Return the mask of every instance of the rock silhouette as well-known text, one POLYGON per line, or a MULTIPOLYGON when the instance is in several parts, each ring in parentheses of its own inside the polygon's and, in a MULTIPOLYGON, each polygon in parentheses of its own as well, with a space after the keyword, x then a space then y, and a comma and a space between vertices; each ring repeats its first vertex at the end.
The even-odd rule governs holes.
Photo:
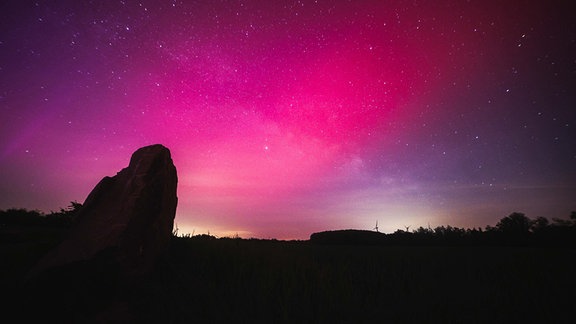
POLYGON ((69 238, 43 258, 35 269, 36 274, 52 268, 78 263, 83 263, 104 256, 105 262, 118 271, 121 277, 132 279, 145 276, 151 272, 159 256, 163 253, 170 241, 177 203, 177 173, 169 151, 166 147, 157 144, 140 148, 132 156, 128 167, 121 170, 116 176, 103 178, 90 193, 79 212, 76 225, 72 228, 69 238))

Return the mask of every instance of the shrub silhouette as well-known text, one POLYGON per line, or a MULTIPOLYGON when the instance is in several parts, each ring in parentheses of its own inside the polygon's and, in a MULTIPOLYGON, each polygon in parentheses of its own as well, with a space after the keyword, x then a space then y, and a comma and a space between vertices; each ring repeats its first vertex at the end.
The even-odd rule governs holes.
POLYGON ((30 211, 30 210, 19 208, 21 209, 16 209, 0 210, 0 224, 3 226, 13 225, 20 226, 33 226, 44 225, 46 222, 44 215, 40 212, 36 210, 30 211))
POLYGON ((52 225, 65 226, 69 226, 73 225, 75 221, 79 211, 82 207, 82 204, 75 201, 72 201, 69 206, 65 209, 61 208, 59 212, 52 212, 46 216, 48 223, 52 225))
POLYGON ((4 210, 0 210, 0 226, 7 226, 68 226, 72 225, 78 212, 82 206, 82 204, 74 201, 73 200, 67 208, 62 208, 57 212, 52 212, 47 215, 37 210, 29 210, 22 208, 15 208, 4 210))

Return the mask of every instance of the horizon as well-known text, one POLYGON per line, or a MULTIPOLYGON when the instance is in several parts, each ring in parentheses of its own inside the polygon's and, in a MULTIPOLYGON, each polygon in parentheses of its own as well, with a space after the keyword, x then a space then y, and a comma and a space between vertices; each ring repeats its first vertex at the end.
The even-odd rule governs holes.
MULTIPOLYGON (((485 224, 484 226, 470 227, 465 227, 453 226, 450 224, 439 224, 432 227, 429 223, 425 226, 421 224, 404 226, 401 228, 397 228, 388 232, 380 231, 381 228, 376 221, 375 227, 369 229, 359 228, 334 228, 321 230, 311 233, 305 238, 297 237, 299 238, 284 237, 286 238, 246 236, 251 232, 225 231, 226 232, 211 233, 209 229, 204 232, 197 232, 195 227, 190 231, 183 231, 175 220, 172 231, 174 236, 181 237, 190 237, 207 235, 215 238, 242 239, 248 239, 290 241, 302 241, 309 240, 312 234, 324 232, 353 231, 374 232, 387 235, 394 234, 401 232, 415 233, 422 228, 430 230, 435 230, 438 228, 450 228, 468 230, 477 230, 481 231, 497 228, 498 224, 485 224)), ((30 209, 15 207, 4 209, 0 209, 0 211, 18 210, 33 211, 37 212, 44 217, 50 214, 62 212, 68 210, 73 210, 73 205, 76 204, 84 205, 73 200, 66 208, 62 207, 59 208, 60 211, 50 210, 49 212, 36 209, 30 209)), ((572 211, 570 217, 554 217, 550 219, 545 216, 541 216, 554 223, 557 221, 573 221, 573 215, 576 211, 572 211)), ((519 214, 526 216, 523 212, 514 211, 505 217, 510 216, 514 214, 519 214)), ((529 216, 528 219, 534 221, 537 219, 529 216)), ((560 226, 566 226, 565 224, 559 223, 560 226)), ((503 217, 497 221, 501 221, 503 217)))
POLYGON ((372 229, 377 220, 380 231, 390 233, 398 229, 448 225, 461 228, 483 228, 516 211, 529 217, 566 218, 576 209, 576 85, 576 14, 569 2, 528 3, 521 7, 499 1, 466 2, 444 1, 429 4, 404 1, 337 3, 308 0, 289 2, 228 1, 194 4, 177 1, 112 2, 92 4, 69 0, 53 4, 27 1, 0 5, 0 48, 3 54, 0 68, 0 209, 21 208, 46 212, 66 207, 72 201, 82 202, 103 176, 112 176, 127 166, 132 153, 142 146, 159 143, 169 148, 178 173, 178 206, 175 220, 181 233, 284 239, 308 239, 311 233, 335 229, 372 229))

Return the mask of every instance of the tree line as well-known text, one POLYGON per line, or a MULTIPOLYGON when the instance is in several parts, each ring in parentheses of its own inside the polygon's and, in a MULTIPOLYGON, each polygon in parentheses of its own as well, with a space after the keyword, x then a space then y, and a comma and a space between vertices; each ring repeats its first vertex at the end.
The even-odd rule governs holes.
POLYGON ((379 233, 375 231, 355 230, 342 230, 322 232, 312 234, 310 240, 314 243, 343 244, 407 245, 422 246, 469 246, 480 245, 484 246, 497 245, 520 246, 557 246, 576 247, 576 212, 571 213, 569 219, 562 219, 554 218, 550 221, 544 217, 533 219, 528 218, 523 212, 514 212, 503 218, 494 226, 489 225, 484 228, 465 228, 453 227, 449 225, 432 228, 419 227, 411 231, 399 229, 390 234, 379 233))
MULTIPOLYGON (((396 245, 503 245, 530 246, 565 246, 576 247, 576 211, 572 211, 568 219, 552 218, 551 222, 545 217, 539 217, 531 219, 521 212, 514 212, 503 218, 494 226, 488 225, 484 228, 463 228, 448 226, 438 226, 434 228, 421 226, 411 231, 399 229, 389 234, 380 233, 375 231, 355 230, 346 230, 319 232, 311 235, 310 241, 314 243, 371 244, 396 245)), ((73 201, 65 208, 46 214, 36 210, 14 209, 0 210, 0 228, 13 226, 32 227, 72 227, 83 204, 73 201)))
POLYGON ((480 245, 527 245, 542 246, 551 245, 576 246, 576 212, 571 213, 569 219, 563 219, 553 218, 551 222, 545 217, 539 217, 535 219, 531 219, 521 212, 514 212, 503 218, 494 226, 489 225, 484 228, 462 228, 447 226, 439 226, 435 228, 429 228, 419 227, 411 232, 400 230, 388 235, 391 242, 407 242, 423 244, 480 245))
POLYGON ((69 227, 74 223, 79 210, 83 205, 73 200, 67 208, 62 208, 58 211, 52 211, 47 214, 37 210, 29 210, 22 208, 13 208, 5 210, 0 210, 0 227, 13 226, 48 226, 69 227))

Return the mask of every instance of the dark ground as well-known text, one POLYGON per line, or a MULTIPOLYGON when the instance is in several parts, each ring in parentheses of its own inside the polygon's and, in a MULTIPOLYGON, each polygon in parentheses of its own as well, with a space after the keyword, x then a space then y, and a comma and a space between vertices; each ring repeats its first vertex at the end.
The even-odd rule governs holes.
POLYGON ((74 270, 60 269, 41 283, 25 283, 25 275, 38 258, 61 239, 63 232, 27 229, 15 234, 8 240, 4 229, 0 246, 1 278, 4 314, 11 313, 24 322, 54 320, 61 322, 138 322, 171 323, 390 323, 408 322, 421 323, 573 323, 576 319, 576 250, 557 247, 470 247, 385 246, 326 244, 313 244, 309 241, 295 242, 267 240, 217 239, 207 236, 173 238, 171 248, 150 279, 138 284, 125 283, 111 268, 97 261, 89 262, 74 270))

